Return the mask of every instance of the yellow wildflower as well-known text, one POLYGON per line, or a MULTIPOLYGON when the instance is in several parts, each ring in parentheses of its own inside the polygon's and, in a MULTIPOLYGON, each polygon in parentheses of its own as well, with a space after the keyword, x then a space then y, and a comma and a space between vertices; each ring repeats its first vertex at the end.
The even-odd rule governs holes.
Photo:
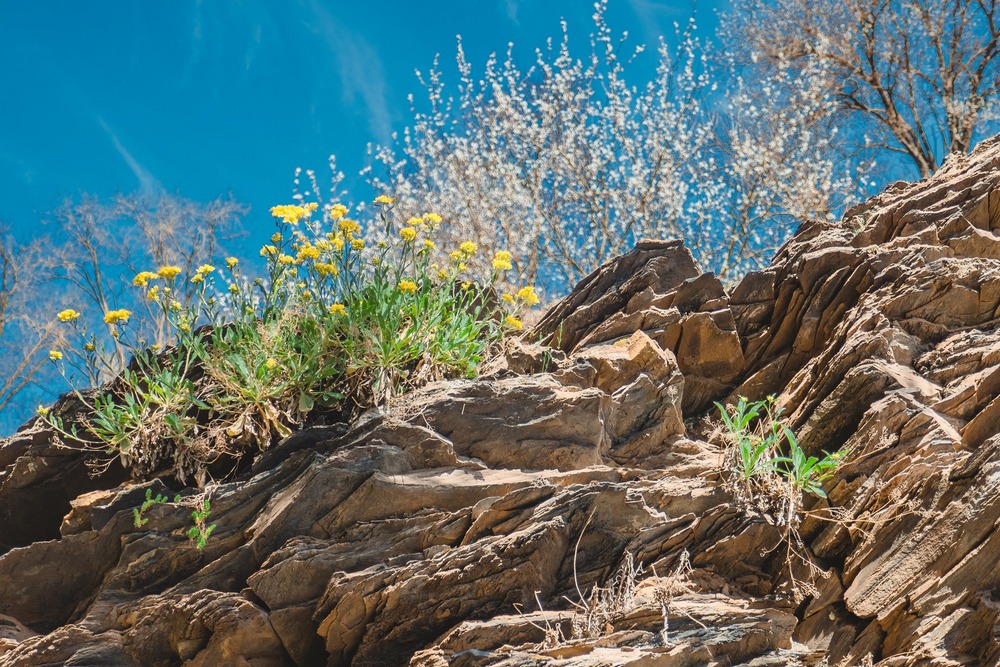
POLYGON ((120 323, 124 324, 128 322, 128 320, 132 313, 126 309, 119 309, 106 312, 104 318, 104 322, 110 325, 115 325, 120 323))
POLYGON ((449 276, 448 277, 448 272, 444 269, 440 269, 437 273, 437 278, 440 280, 446 280, 449 276))
POLYGON ((433 226, 439 224, 442 220, 441 216, 437 214, 432 212, 428 212, 423 215, 423 219, 428 225, 433 226))
POLYGON ((132 282, 134 286, 146 287, 149 281, 157 279, 159 277, 157 273, 146 271, 144 271, 137 274, 134 278, 132 282))
POLYGON ((493 269, 500 271, 512 270, 511 258, 512 259, 511 253, 504 251, 498 251, 495 255, 492 263, 493 269))
POLYGON ((342 204, 337 203, 331 207, 329 215, 332 220, 339 220, 345 216, 349 211, 347 207, 342 204))
POLYGON ((324 277, 328 275, 336 276, 339 272, 338 268, 334 265, 330 263, 315 263, 314 267, 316 271, 319 275, 324 277))
POLYGON ((424 251, 428 251, 432 250, 436 247, 434 242, 429 239, 425 239, 423 242, 423 247, 424 251))
POLYGON ((175 266, 171 265, 160 267, 157 273, 158 276, 167 280, 172 279, 179 275, 182 271, 180 267, 175 266))
POLYGON ((461 244, 460 247, 461 252, 468 256, 474 255, 478 248, 477 244, 470 241, 466 241, 461 244))
POLYGON ((231 294, 235 294, 234 295, 239 293, 240 289, 238 285, 234 283, 234 284, 229 285, 228 290, 231 294))
POLYGON ((505 325, 512 329, 519 330, 523 329, 523 325, 522 321, 511 315, 508 315, 504 321, 505 325))
POLYGON ((278 365, 276 360, 270 357, 266 360, 264 365, 266 369, 271 370, 275 369, 278 365))
POLYGON ((264 245, 260 251, 260 256, 263 257, 273 256, 278 254, 278 248, 273 245, 264 245))
POLYGON ((173 300, 170 304, 170 308, 174 311, 178 311, 182 309, 182 304, 178 301, 177 300, 173 300))
POLYGON ((197 269, 196 273, 200 275, 207 275, 215 271, 215 266, 208 264, 204 264, 197 269))
POLYGON ((518 291, 517 298, 523 301, 526 305, 531 306, 538 304, 540 300, 536 294, 533 286, 525 286, 518 291))
POLYGON ((277 258, 278 262, 284 265, 289 265, 295 263, 295 258, 283 253, 280 253, 277 258))
POLYGON ((453 261, 458 262, 463 259, 463 253, 459 250, 455 250, 448 254, 453 261))
POLYGON ((158 297, 159 293, 159 286, 152 286, 148 291, 146 296, 149 301, 156 301, 158 297))
POLYGON ((232 270, 238 265, 239 261, 236 257, 228 257, 225 261, 228 269, 232 270))
POLYGON ((308 244, 299 249, 297 256, 300 262, 305 259, 314 260, 318 259, 320 256, 320 251, 318 247, 308 244))
POLYGON ((62 352, 55 350, 50 350, 49 355, 49 359, 53 361, 57 361, 62 360, 63 356, 62 352))
POLYGON ((365 245, 363 240, 359 239, 353 239, 351 242, 351 247, 356 251, 360 251, 364 249, 365 245))
POLYGON ((204 281, 204 277, 202 274, 198 273, 190 279, 190 282, 194 284, 198 284, 203 282, 204 281))
POLYGON ((515 299, 513 295, 508 293, 504 293, 501 298, 503 302, 510 304, 514 303, 515 299))
POLYGON ((273 217, 282 219, 285 222, 293 225, 298 223, 301 218, 309 216, 316 208, 316 204, 310 204, 306 206, 290 205, 281 205, 270 208, 270 211, 273 217))
POLYGON ((374 199, 374 203, 378 204, 387 205, 394 203, 395 199, 386 195, 380 195, 374 199))
POLYGON ((41 417, 45 417, 50 413, 50 409, 42 405, 39 405, 36 410, 37 414, 41 417))
POLYGON ((346 315, 346 307, 341 303, 334 303, 329 306, 328 310, 330 314, 335 315, 346 315))
POLYGON ((178 325, 178 329, 181 331, 185 332, 189 332, 191 328, 189 323, 186 321, 181 321, 178 325))
POLYGON ((408 226, 404 227, 400 230, 400 236, 404 242, 408 243, 412 243, 415 239, 417 235, 417 230, 413 227, 408 226))
POLYGON ((344 247, 344 240, 337 236, 334 236, 331 240, 333 247, 336 252, 341 252, 344 247))
POLYGON ((283 240, 283 236, 280 232, 276 232, 269 238, 273 244, 280 244, 283 240))
POLYGON ((57 313, 57 317, 60 322, 69 322, 75 320, 79 318, 81 314, 73 309, 66 309, 57 313))
POLYGON ((414 227, 418 227, 424 223, 424 219, 421 217, 410 217, 407 221, 407 225, 414 227))
POLYGON ((361 229, 360 225, 355 220, 343 219, 338 224, 341 231, 349 235, 356 235, 360 233, 361 229))
POLYGON ((90 342, 87 342, 83 347, 85 351, 91 352, 95 351, 96 347, 94 343, 90 342))
POLYGON ((398 287, 402 292, 407 293, 414 293, 417 291, 418 287, 416 283, 412 281, 408 280, 403 280, 398 283, 398 287))
POLYGON ((315 245, 319 250, 324 252, 329 251, 332 247, 331 241, 324 239, 320 239, 316 241, 315 245))

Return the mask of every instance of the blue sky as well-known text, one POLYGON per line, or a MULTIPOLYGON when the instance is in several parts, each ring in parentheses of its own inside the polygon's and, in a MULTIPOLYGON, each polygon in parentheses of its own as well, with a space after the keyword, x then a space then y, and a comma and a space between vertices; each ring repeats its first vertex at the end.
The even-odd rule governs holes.
MULTIPOLYGON (((365 146, 371 141, 385 141, 409 121, 408 93, 421 94, 414 69, 427 70, 438 53, 445 73, 454 75, 455 36, 460 34, 470 60, 479 70, 491 51, 504 51, 510 41, 525 60, 567 19, 571 41, 585 54, 594 6, 590 0, 470 0, 354 2, 335 0, 172 0, 168 2, 79 2, 67 0, 55 2, 0 2, 0 83, 7 94, 0 115, 0 223, 23 239, 38 230, 36 223, 65 199, 88 193, 103 197, 120 192, 164 191, 203 201, 229 193, 253 209, 246 222, 251 231, 270 228, 266 208, 289 199, 295 167, 314 168, 323 178, 331 152, 349 178, 366 164, 365 146)), ((608 22, 615 33, 628 29, 634 40, 652 45, 659 34, 672 34, 674 21, 683 23, 692 13, 693 0, 609 0, 608 22)), ((701 1, 698 6, 699 28, 706 35, 715 30, 715 11, 724 0, 701 1)), ((358 180, 351 189, 358 200, 370 195, 358 180)), ((643 56, 652 68, 652 49, 643 56)))

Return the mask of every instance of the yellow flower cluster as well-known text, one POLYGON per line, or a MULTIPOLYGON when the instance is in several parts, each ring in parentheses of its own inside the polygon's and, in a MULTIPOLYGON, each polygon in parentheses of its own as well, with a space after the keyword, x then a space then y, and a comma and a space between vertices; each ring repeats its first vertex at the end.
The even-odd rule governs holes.
POLYGON ((523 302, 529 307, 538 304, 540 300, 536 294, 533 286, 526 286, 517 291, 517 298, 523 302))
POLYGON ((415 282, 408 280, 403 280, 398 283, 398 287, 402 292, 411 294, 416 292, 418 288, 417 284, 415 282))
POLYGON ((295 205, 283 205, 275 206, 270 209, 271 215, 275 218, 279 218, 289 224, 295 225, 303 218, 308 218, 318 208, 318 204, 314 203, 310 203, 303 206, 295 205))
POLYGON ((375 198, 374 203, 384 205, 390 205, 394 203, 395 199, 386 195, 380 195, 375 198))
POLYGON ((344 247, 344 240, 340 236, 335 233, 329 233, 327 236, 335 252, 341 252, 344 247))
POLYGON ((264 365, 266 369, 271 370, 275 369, 278 365, 275 359, 269 357, 266 361, 264 365))
POLYGON ((323 277, 330 275, 334 276, 338 275, 339 271, 335 265, 331 263, 326 263, 318 262, 313 265, 316 273, 323 277))
POLYGON ((69 322, 78 319, 82 314, 70 308, 59 312, 57 315, 58 320, 61 322, 69 322))
POLYGON ((342 219, 350 211, 347 207, 342 204, 338 203, 331 207, 329 215, 331 219, 335 221, 342 219))
POLYGON ((523 322, 517 318, 511 315, 509 315, 505 318, 504 322, 506 326, 512 329, 519 330, 523 329, 523 322))
POLYGON ((530 307, 538 304, 540 300, 533 286, 526 286, 518 290, 516 294, 505 293, 501 295, 501 299, 504 303, 511 304, 519 302, 525 306, 530 307))
POLYGON ((137 274, 134 278, 132 282, 133 285, 145 288, 150 280, 156 280, 159 276, 156 272, 144 271, 137 274))
POLYGON ((351 235, 358 235, 361 231, 360 224, 353 220, 343 219, 338 222, 339 228, 344 234, 351 235))
POLYGON ((110 325, 122 324, 127 323, 132 313, 126 309, 119 309, 106 312, 104 318, 104 322, 110 325))
POLYGON ((346 307, 341 303, 335 303, 330 305, 328 309, 329 313, 336 316, 339 315, 346 315, 346 307))
POLYGON ((54 361, 58 361, 62 359, 63 355, 61 351, 55 350, 50 350, 49 354, 48 356, 50 360, 54 361))
POLYGON ((228 257, 225 261, 228 269, 232 270, 238 265, 239 261, 236 257, 228 257))
POLYGON ((260 251, 260 256, 265 257, 277 255, 279 251, 277 247, 273 245, 264 245, 260 251))
POLYGON ((157 274, 160 277, 166 280, 170 280, 178 276, 182 272, 181 268, 173 265, 167 265, 158 269, 157 274))
POLYGON ((467 256, 472 256, 478 250, 478 246, 473 242, 467 241, 460 244, 460 251, 467 256))
POLYGON ((297 259, 300 261, 307 260, 312 260, 314 261, 320 258, 321 251, 318 247, 307 243, 299 248, 297 255, 297 259))
POLYGON ((416 239, 417 235, 417 230, 413 227, 407 226, 400 229, 400 236, 404 242, 408 243, 412 243, 416 239))
POLYGON ((208 264, 206 264, 199 267, 196 272, 195 276, 191 277, 191 282, 197 284, 202 283, 207 275, 215 271, 215 267, 208 264))
POLYGON ((512 257, 511 253, 504 251, 500 251, 495 254, 492 265, 495 270, 502 271, 512 270, 512 265, 511 263, 512 257))

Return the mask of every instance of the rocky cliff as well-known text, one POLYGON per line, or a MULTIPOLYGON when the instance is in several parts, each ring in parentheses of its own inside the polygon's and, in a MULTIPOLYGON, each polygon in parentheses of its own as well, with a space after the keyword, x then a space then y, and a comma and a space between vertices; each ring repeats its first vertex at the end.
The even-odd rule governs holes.
POLYGON ((50 432, 32 423, 0 445, 0 665, 417 665, 886 665, 1000 665, 1000 141, 993 140, 919 184, 897 184, 834 224, 806 224, 765 270, 748 276, 729 294, 712 275, 702 274, 680 243, 646 242, 589 276, 480 379, 433 384, 349 425, 307 429, 261 454, 249 470, 211 490, 212 534, 201 550, 190 539, 190 491, 176 499, 160 480, 129 484, 119 473, 89 478, 82 453, 57 447, 50 432), (736 497, 722 469, 724 440, 713 432, 714 401, 776 394, 805 451, 850 451, 826 488, 828 500, 808 499, 797 535, 736 497), (148 489, 169 499, 147 508, 141 528, 133 519, 148 489))

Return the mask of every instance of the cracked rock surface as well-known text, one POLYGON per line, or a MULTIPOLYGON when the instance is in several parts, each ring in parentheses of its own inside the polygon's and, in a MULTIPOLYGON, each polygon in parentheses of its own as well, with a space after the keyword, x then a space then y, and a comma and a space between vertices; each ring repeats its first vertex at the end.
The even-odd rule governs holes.
POLYGON ((893 186, 833 224, 808 223, 780 250, 767 270, 749 275, 728 294, 716 277, 700 272, 680 242, 645 241, 585 279, 523 338, 478 379, 430 384, 345 427, 311 427, 262 454, 246 472, 212 491, 212 522, 218 526, 202 551, 187 539, 191 507, 167 502, 147 510, 148 524, 136 529, 132 514, 147 489, 167 493, 162 481, 127 482, 121 472, 90 479, 81 454, 56 447, 51 433, 34 422, 0 443, 0 666, 321 665, 510 666, 878 665, 897 666, 1000 665, 1000 141, 992 139, 920 183, 893 186), (811 452, 851 451, 801 525, 801 542, 789 547, 784 529, 741 506, 724 482, 721 443, 707 422, 714 401, 776 394, 804 449, 811 452))

